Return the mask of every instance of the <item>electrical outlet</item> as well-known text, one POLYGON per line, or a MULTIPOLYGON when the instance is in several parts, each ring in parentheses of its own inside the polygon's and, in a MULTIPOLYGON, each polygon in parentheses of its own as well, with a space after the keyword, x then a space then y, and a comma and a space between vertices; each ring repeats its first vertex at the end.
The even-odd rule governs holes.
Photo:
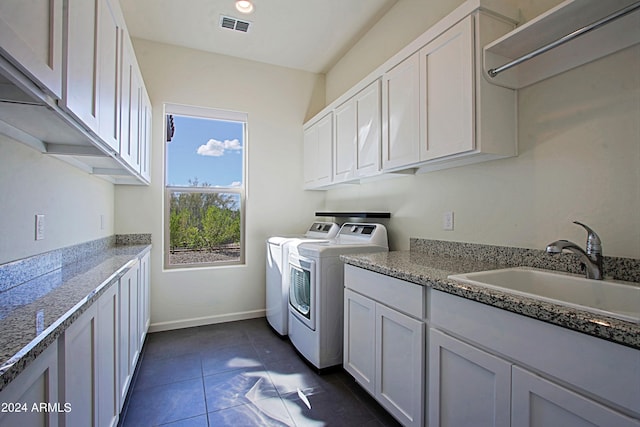
POLYGON ((453 211, 448 211, 443 213, 443 230, 452 231, 454 228, 454 215, 453 211))
POLYGON ((35 216, 35 240, 44 240, 45 226, 44 222, 45 216, 40 214, 35 216))
POLYGON ((105 226, 105 217, 102 213, 100 216, 100 230, 104 230, 105 226))

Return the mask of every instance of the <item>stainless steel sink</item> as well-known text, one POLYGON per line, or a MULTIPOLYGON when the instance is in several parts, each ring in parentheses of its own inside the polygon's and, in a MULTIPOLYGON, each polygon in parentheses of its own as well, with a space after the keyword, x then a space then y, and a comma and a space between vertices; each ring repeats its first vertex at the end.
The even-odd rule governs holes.
POLYGON ((486 287, 562 305, 568 306, 640 324, 640 286, 628 282, 587 279, 581 276, 523 267, 517 267, 507 269, 484 271, 449 276, 449 278, 465 283, 486 287))

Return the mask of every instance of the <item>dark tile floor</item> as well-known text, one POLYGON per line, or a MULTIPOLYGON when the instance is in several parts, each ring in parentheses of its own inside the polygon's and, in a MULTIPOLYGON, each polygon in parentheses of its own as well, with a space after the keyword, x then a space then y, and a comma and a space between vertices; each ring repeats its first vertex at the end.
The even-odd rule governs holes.
POLYGON ((264 318, 149 334, 136 375, 123 410, 120 427, 170 426, 179 427, 234 426, 399 426, 397 422, 382 408, 346 373, 340 369, 320 375, 300 358, 289 341, 278 336, 271 330, 264 318))

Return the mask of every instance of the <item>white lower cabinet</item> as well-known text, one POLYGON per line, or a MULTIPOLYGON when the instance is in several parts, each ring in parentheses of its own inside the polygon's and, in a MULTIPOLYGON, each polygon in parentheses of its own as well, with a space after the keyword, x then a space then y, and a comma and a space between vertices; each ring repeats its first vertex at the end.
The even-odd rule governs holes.
POLYGON ((138 356, 138 315, 139 263, 135 263, 120 279, 119 288, 119 332, 118 351, 119 355, 118 359, 119 363, 118 373, 119 399, 120 411, 124 404, 132 376, 133 376, 138 356))
POLYGON ((0 393, 0 402, 3 406, 0 412, 0 425, 4 427, 58 427, 58 413, 57 409, 64 410, 65 406, 58 397, 58 345, 55 341, 42 353, 16 378, 0 393), (48 402, 51 406, 42 410, 36 410, 48 402), (62 405, 58 407, 53 408, 53 405, 62 405))
POLYGON ((504 310, 347 264, 345 268, 344 329, 344 369, 404 426, 544 427, 567 426, 640 427, 640 350, 631 348, 504 310), (425 329, 428 322, 428 338, 425 329))
POLYGON ((343 351, 344 367, 366 391, 373 395, 375 394, 375 332, 376 318, 375 311, 376 303, 372 300, 345 288, 344 307, 344 347, 343 351))
POLYGON ((429 386, 428 391, 429 425, 445 427, 468 426, 480 427, 484 426, 509 427, 510 420, 511 364, 501 359, 432 328, 429 332, 429 386))
POLYGON ((423 314, 422 306, 424 287, 349 266, 345 269, 344 334, 344 367, 374 398, 405 426, 422 426, 424 409, 425 359, 425 326, 422 320, 423 314), (390 306, 380 303, 389 291, 397 296, 390 306), (415 304, 417 295, 419 304, 415 304))
POLYGON ((425 344, 424 323, 389 308, 381 304, 376 304, 376 389, 375 396, 381 404, 385 408, 406 426, 421 426, 423 422, 424 370, 424 352, 425 344))
POLYGON ((142 349, 146 335, 150 325, 150 253, 148 252, 140 258, 139 273, 139 277, 140 297, 138 303, 138 324, 139 350, 142 349))
POLYGON ((98 393, 96 377, 97 371, 97 307, 94 303, 85 312, 68 327, 61 340, 60 352, 62 364, 61 379, 61 391, 60 400, 71 405, 71 411, 60 414, 61 425, 69 427, 93 426, 97 425, 97 407, 95 399, 98 393))
POLYGON ((438 291, 432 291, 430 301, 429 362, 429 426, 510 426, 514 427, 581 426, 629 426, 640 427, 640 351, 438 291))
POLYGON ((120 409, 118 405, 119 391, 117 378, 118 360, 118 285, 112 285, 100 298, 98 302, 97 353, 97 387, 99 391, 97 396, 98 416, 98 426, 113 427, 117 425, 120 409))
POLYGON ((514 366, 513 371, 512 396, 512 419, 511 426, 516 427, 541 427, 552 426, 575 427, 604 426, 627 427, 636 427, 640 425, 640 420, 632 419, 594 401, 548 380, 518 367, 514 366))
POLYGON ((117 381, 118 355, 117 349, 118 329, 118 286, 114 284, 91 306, 67 328, 61 341, 60 352, 62 363, 61 401, 70 405, 70 411, 61 413, 61 425, 69 427, 93 426, 112 427, 117 425, 120 409, 118 405, 118 385, 117 381))
POLYGON ((116 427, 149 325, 149 251, 139 259, 135 259, 117 283, 111 284, 108 289, 76 319, 71 323, 58 340, 54 341, 15 379, 0 393, 0 401, 4 406, 0 410, 0 426, 5 427, 55 427, 59 425, 66 427, 116 427))

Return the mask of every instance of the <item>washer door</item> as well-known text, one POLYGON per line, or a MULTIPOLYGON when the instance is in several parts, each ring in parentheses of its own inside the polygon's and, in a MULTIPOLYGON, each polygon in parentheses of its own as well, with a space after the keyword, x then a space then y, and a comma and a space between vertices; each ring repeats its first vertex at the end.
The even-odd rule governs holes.
POLYGON ((292 254, 289 258, 289 301, 290 311, 295 317, 312 330, 315 330, 315 285, 315 261, 292 254))

